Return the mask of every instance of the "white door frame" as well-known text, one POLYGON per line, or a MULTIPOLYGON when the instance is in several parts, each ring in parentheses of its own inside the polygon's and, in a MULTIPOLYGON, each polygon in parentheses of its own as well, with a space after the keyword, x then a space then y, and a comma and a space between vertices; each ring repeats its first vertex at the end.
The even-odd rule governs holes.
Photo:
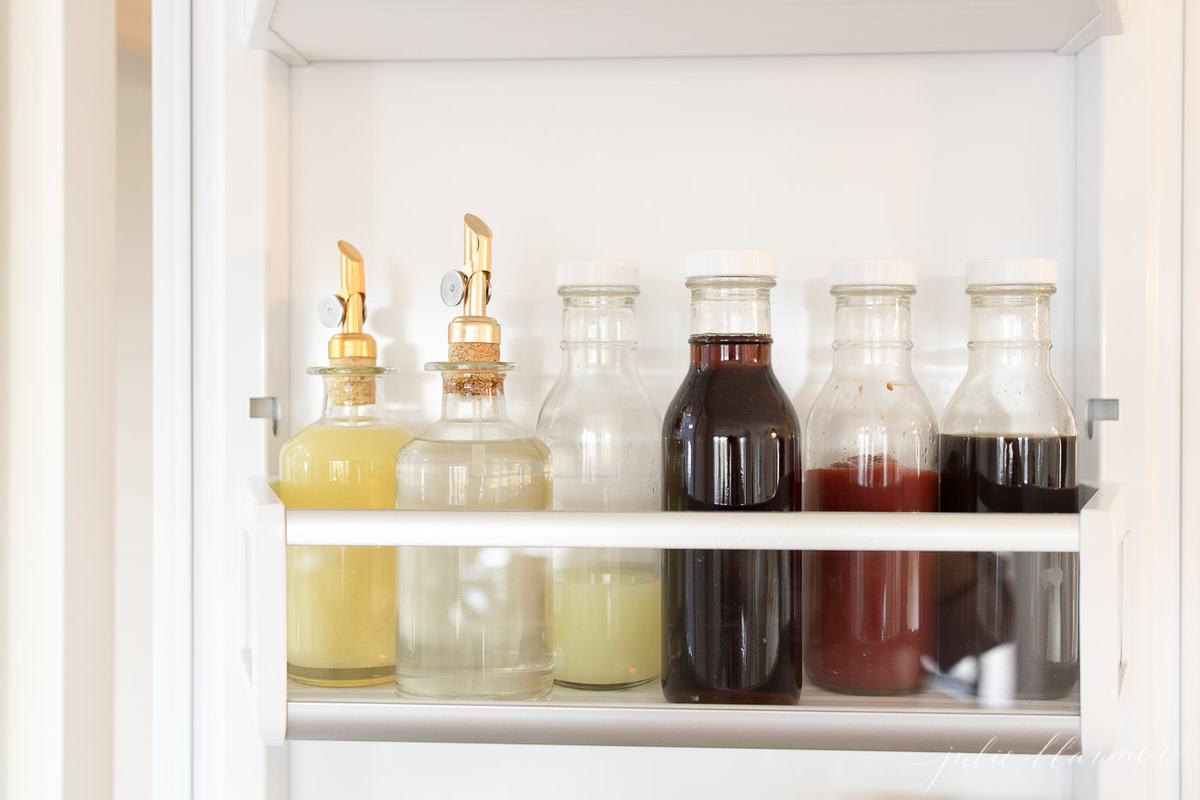
POLYGON ((192 796, 192 508, 192 133, 192 95, 191 0, 152 0, 153 326, 153 586, 152 789, 154 798, 188 798, 192 796))

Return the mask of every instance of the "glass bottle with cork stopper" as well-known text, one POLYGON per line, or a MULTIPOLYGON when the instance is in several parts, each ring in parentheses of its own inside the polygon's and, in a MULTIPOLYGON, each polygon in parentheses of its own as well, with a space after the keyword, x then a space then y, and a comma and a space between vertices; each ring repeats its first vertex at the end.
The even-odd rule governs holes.
MULTIPOLYGON (((528 699, 545 696, 551 690, 553 658, 549 634, 550 554, 536 549, 484 547, 400 547, 397 562, 397 686, 406 697, 528 699)), ((491 291, 491 231, 480 218, 468 214, 464 221, 464 266, 445 275, 440 291, 446 304, 463 308, 448 327, 448 361, 426 364, 428 370, 442 373, 442 417, 401 449, 396 461, 396 507, 401 509, 472 510, 546 510, 552 505, 549 448, 506 416, 504 376, 514 365, 500 361, 500 323, 486 313, 491 291)), ((464 525, 488 525, 487 515, 464 516, 464 525)))
MULTIPOLYGON (((351 244, 339 241, 341 269, 341 291, 324 299, 319 309, 322 321, 341 330, 328 343, 329 366, 309 368, 309 373, 322 377, 325 388, 323 417, 298 432, 280 451, 279 497, 287 508, 385 509, 395 506, 394 462, 398 450, 411 437, 404 429, 386 419, 382 410, 380 377, 390 371, 376 365, 376 341, 362 329, 367 311, 363 257, 351 244)), ((394 674, 395 548, 387 547, 293 546, 287 547, 287 645, 289 678, 308 684, 330 686, 360 686, 391 682, 394 674)))

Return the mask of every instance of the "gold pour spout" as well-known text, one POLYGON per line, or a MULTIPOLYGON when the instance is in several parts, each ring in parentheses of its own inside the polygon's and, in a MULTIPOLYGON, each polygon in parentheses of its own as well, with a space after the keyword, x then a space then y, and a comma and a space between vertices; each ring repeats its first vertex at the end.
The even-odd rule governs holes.
POLYGON ((463 270, 450 270, 442 280, 442 299, 453 307, 461 304, 463 313, 450 322, 448 330, 449 356, 452 361, 499 361, 500 324, 486 313, 491 292, 492 231, 484 221, 475 215, 469 214, 464 216, 463 270))
POLYGON ((331 337, 328 346, 328 354, 332 364, 336 366, 362 365, 369 361, 372 365, 376 359, 377 351, 375 339, 362 331, 366 315, 366 301, 364 259, 357 249, 348 242, 339 241, 341 281, 341 287, 336 296, 342 307, 340 332, 331 337), (356 359, 352 362, 340 361, 343 359, 356 359))
POLYGON ((469 269, 464 307, 467 316, 486 317, 486 304, 490 298, 489 294, 492 250, 492 232, 483 220, 472 214, 467 214, 464 218, 464 265, 469 269))

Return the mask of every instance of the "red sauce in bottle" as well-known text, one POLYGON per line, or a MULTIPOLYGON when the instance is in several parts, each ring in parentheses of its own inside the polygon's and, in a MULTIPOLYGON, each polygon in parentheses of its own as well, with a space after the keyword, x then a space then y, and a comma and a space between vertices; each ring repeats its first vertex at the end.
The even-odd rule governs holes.
MULTIPOLYGON (((937 552, 867 552, 827 551, 803 553, 803 583, 805 591, 804 665, 811 679, 823 687, 850 693, 881 694, 915 691, 924 685, 926 672, 920 660, 935 656, 937 605, 937 552)), ((875 459, 865 463, 857 461, 805 472, 803 503, 806 511, 904 512, 938 510, 938 473, 901 468, 897 462, 875 459)))

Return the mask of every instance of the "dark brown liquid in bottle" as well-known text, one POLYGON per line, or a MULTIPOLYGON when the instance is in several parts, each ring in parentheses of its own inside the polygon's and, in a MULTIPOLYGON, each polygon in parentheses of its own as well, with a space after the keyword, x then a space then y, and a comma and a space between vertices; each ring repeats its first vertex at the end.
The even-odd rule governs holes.
MULTIPOLYGON (((942 553, 939 561, 939 666, 946 671, 964 658, 977 657, 1008 642, 1015 646, 1015 697, 1049 699, 1066 694, 1078 680, 1078 555, 1073 553, 942 553)), ((940 510, 948 512, 1070 513, 1079 511, 1075 437, 967 436, 942 435, 940 444, 941 464, 940 510)))
MULTIPOLYGON (((794 646, 799 597, 799 555, 783 551, 671 550, 664 552, 663 587, 663 692, 671 702, 791 704, 799 699, 798 656, 794 646)), ((665 510, 718 511, 799 511, 801 502, 800 437, 794 409, 769 366, 771 338, 767 336, 705 336, 691 337, 692 368, 667 412, 664 427, 664 506, 665 510)))

